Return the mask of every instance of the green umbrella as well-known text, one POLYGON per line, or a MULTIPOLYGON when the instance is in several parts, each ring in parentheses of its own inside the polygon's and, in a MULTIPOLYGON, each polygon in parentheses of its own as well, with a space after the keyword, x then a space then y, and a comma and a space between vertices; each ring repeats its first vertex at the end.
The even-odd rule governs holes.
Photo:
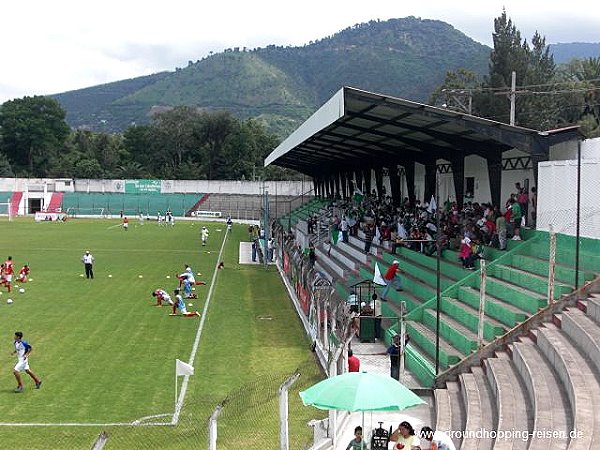
POLYGON ((426 403, 409 389, 398 381, 386 375, 364 372, 348 372, 322 381, 300 393, 304 405, 310 405, 320 409, 331 410, 362 411, 386 411, 401 410, 426 403))

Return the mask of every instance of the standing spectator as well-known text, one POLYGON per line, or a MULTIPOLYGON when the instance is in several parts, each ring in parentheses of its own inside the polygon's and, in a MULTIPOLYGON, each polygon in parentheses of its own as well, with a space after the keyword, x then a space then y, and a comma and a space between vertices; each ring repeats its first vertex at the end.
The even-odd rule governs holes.
POLYGON ((84 264, 86 278, 90 279, 94 279, 93 266, 95 259, 91 253, 87 249, 81 259, 84 264))
POLYGON ((267 242, 267 260, 268 262, 272 262, 273 260, 274 246, 274 242, 273 238, 269 238, 267 242))
POLYGON ((396 290, 398 291, 402 290, 400 278, 397 274, 399 273, 399 260, 394 260, 391 266, 389 266, 386 272, 383 276, 383 279, 386 284, 386 286, 382 294, 381 298, 383 301, 387 301, 387 295, 389 291, 389 288, 393 285, 396 290))
POLYGON ((252 248, 251 252, 252 256, 252 262, 256 262, 257 254, 257 242, 258 241, 254 240, 252 242, 252 248))
POLYGON ((348 351, 348 372, 359 372, 360 370, 360 360, 355 356, 354 356, 353 352, 350 348, 348 351))
POLYGON ((392 345, 388 347, 386 352, 390 357, 390 376, 396 380, 399 380, 400 376, 400 360, 401 356, 400 339, 400 335, 395 335, 392 341, 392 345))
POLYGON ((34 380, 36 389, 40 388, 43 382, 31 371, 29 366, 28 357, 32 350, 31 345, 26 341, 22 339, 23 333, 19 331, 15 331, 14 343, 15 349, 12 355, 17 355, 18 359, 17 363, 14 368, 13 373, 17 381, 17 386, 14 392, 22 392, 24 389, 20 372, 24 371, 34 380))
POLYGON ((520 233, 521 224, 522 220, 522 213, 521 208, 519 203, 513 199, 510 200, 511 210, 511 217, 513 228, 513 236, 512 240, 521 240, 520 233))
POLYGON ((471 246, 471 239, 468 237, 464 237, 461 241, 461 245, 459 253, 459 258, 462 263, 463 268, 470 270, 474 270, 474 257, 471 246))
POLYGON ((312 266, 313 268, 316 261, 316 253, 314 245, 311 241, 309 244, 308 253, 308 257, 311 268, 312 266))
POLYGON ((374 318, 374 335, 376 340, 382 338, 382 308, 381 301, 376 294, 372 294, 372 307, 374 318))
POLYGON ((521 225, 525 226, 527 225, 528 213, 529 196, 527 188, 522 188, 517 198, 520 207, 521 213, 523 220, 524 223, 521 225))
POLYGON ((369 253, 374 237, 375 233, 373 224, 366 224, 364 233, 365 235, 365 247, 364 249, 365 253, 369 253))
POLYGON ((348 237, 349 225, 346 217, 344 215, 341 221, 340 226, 340 227, 342 235, 342 241, 346 243, 348 243, 348 237))

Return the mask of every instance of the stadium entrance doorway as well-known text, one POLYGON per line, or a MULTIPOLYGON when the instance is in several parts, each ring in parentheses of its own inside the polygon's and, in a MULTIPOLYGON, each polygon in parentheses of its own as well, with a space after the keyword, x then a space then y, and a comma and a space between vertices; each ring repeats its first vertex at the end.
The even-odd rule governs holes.
POLYGON ((31 214, 35 214, 36 212, 40 212, 42 209, 42 199, 40 198, 29 198, 28 201, 28 213, 31 214))

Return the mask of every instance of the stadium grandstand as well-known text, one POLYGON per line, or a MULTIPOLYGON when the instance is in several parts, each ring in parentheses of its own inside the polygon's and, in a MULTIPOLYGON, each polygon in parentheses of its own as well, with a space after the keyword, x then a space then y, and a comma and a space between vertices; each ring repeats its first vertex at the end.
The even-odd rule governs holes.
MULTIPOLYGON (((428 426, 450 434, 455 448, 586 448, 595 448, 600 440, 600 203, 594 174, 599 168, 600 144, 583 140, 576 127, 541 132, 513 126, 345 86, 266 158, 265 166, 272 164, 296 170, 313 178, 315 198, 274 222, 272 234, 280 239, 280 271, 328 377, 347 371, 347 349, 363 355, 367 367, 373 360, 364 349, 384 354, 401 334, 400 345, 404 350, 400 380, 429 400, 428 426), (395 261, 399 263, 402 289, 387 289, 381 277, 395 261), (370 296, 385 294, 379 317, 370 296)), ((321 439, 338 448, 345 447, 356 423, 332 412, 321 439)), ((397 428, 399 415, 388 414, 381 433, 387 425, 397 428)), ((363 433, 369 438, 373 432, 372 424, 363 433)))

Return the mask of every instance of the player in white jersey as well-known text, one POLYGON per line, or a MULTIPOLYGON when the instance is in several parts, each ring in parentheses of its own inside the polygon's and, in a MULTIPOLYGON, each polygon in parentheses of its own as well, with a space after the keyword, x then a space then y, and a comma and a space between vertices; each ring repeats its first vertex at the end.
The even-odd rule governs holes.
POLYGON ((204 225, 201 230, 201 235, 202 245, 205 246, 206 246, 207 241, 209 233, 207 228, 204 225))
POLYGON ((14 392, 22 392, 24 388, 20 372, 24 371, 34 380, 36 389, 40 388, 43 382, 30 370, 29 366, 28 357, 32 350, 31 344, 30 346, 27 341, 22 339, 23 333, 19 331, 15 332, 14 342, 15 350, 12 355, 17 355, 18 359, 17 363, 14 368, 13 373, 17 381, 17 386, 14 392))
POLYGON ((157 302, 155 306, 162 306, 163 302, 173 306, 173 302, 169 294, 164 290, 159 288, 152 292, 152 296, 155 297, 157 302))

